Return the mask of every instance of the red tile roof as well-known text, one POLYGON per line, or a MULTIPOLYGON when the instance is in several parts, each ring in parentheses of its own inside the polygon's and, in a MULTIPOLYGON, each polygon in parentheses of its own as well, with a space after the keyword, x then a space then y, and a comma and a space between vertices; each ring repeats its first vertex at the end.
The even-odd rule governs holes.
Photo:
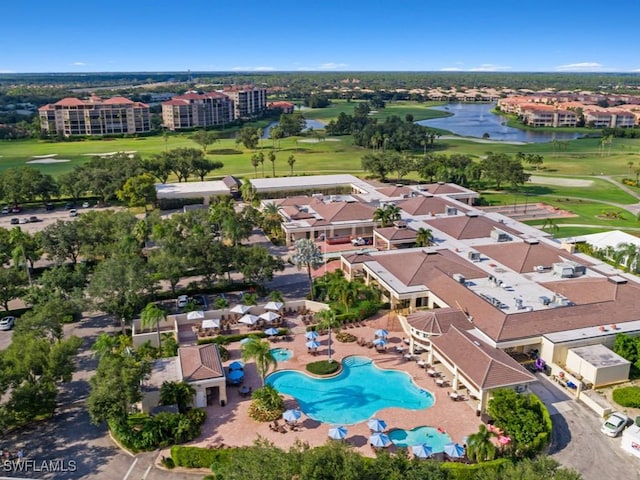
POLYGON ((102 101, 103 104, 133 104, 134 102, 124 97, 120 96, 116 96, 102 101))
POLYGON ((374 231, 387 240, 415 240, 417 236, 417 231, 407 228, 388 227, 384 228, 379 228, 374 231))
POLYGON ((420 331, 435 335, 441 335, 446 333, 452 325, 456 325, 460 329, 466 330, 474 328, 473 324, 469 321, 466 315, 462 311, 457 308, 438 308, 429 310, 419 310, 409 314, 406 318, 409 325, 420 331))
POLYGON ((77 98, 69 97, 60 100, 53 105, 58 106, 78 106, 85 105, 85 102, 77 98))
POLYGON ((411 215, 418 216, 442 214, 446 213, 446 207, 452 207, 459 208, 457 204, 455 205, 439 197, 419 195, 398 203, 398 207, 411 215))
POLYGON ((179 354, 183 380, 187 382, 191 382, 222 377, 224 376, 224 372, 216 345, 212 344, 180 347, 179 354))
POLYGON ((437 229, 457 239, 468 239, 485 238, 489 237, 492 231, 497 228, 506 232, 516 235, 518 232, 500 223, 481 215, 477 216, 466 216, 456 215, 458 216, 443 217, 432 219, 426 219, 425 222, 437 229))
POLYGON ((480 389, 492 389, 528 383, 536 381, 535 376, 526 370, 505 352, 490 346, 478 339, 470 333, 452 325, 446 334, 432 339, 432 345, 435 351, 457 366, 460 373, 480 389))

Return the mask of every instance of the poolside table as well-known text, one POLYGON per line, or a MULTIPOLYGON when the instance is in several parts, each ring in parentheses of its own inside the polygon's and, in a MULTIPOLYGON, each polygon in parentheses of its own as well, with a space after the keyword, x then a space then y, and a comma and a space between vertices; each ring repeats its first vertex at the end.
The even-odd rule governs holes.
POLYGON ((404 354, 404 358, 407 360, 411 360, 413 359, 413 355, 411 354, 404 354))
POLYGON ((437 378, 435 381, 436 385, 437 385, 440 387, 445 387, 447 382, 446 380, 441 378, 437 378))
POLYGON ((417 365, 420 367, 424 368, 426 366, 426 362, 425 361, 421 359, 422 360, 417 361, 417 365))
POLYGON ((426 373, 431 377, 435 377, 439 376, 439 372, 433 369, 428 369, 426 373))

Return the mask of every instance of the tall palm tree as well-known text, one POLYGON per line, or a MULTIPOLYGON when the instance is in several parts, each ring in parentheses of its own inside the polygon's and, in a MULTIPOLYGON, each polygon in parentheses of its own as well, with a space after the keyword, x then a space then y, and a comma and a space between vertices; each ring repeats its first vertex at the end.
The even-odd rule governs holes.
POLYGON ((313 240, 304 238, 296 241, 295 244, 296 252, 291 256, 291 260, 298 269, 306 268, 310 287, 311 299, 313 300, 315 297, 313 286, 312 274, 312 270, 320 267, 324 262, 324 260, 320 250, 313 240))
POLYGON ((416 246, 421 247, 427 247, 432 245, 434 241, 432 230, 422 227, 418 229, 416 237, 416 246))
POLYGON ((257 168, 260 163, 259 157, 257 154, 253 154, 251 157, 251 163, 254 169, 254 178, 257 178, 257 168))
POLYGON ((33 238, 29 233, 24 231, 19 227, 14 227, 9 234, 9 243, 12 249, 11 253, 14 266, 19 269, 21 264, 25 270, 30 287, 33 285, 31 270, 33 266, 33 262, 36 257, 36 245, 33 238))
POLYGON ((280 214, 282 207, 278 205, 274 202, 267 202, 262 210, 263 225, 263 229, 269 232, 272 237, 277 237, 281 231, 281 226, 282 218, 280 214))
POLYGON ((328 361, 332 363, 332 351, 331 334, 332 328, 339 328, 340 324, 336 317, 335 312, 331 309, 326 309, 328 310, 323 310, 317 314, 321 320, 317 328, 328 330, 328 361))
POLYGON ((287 162, 290 168, 290 175, 293 176, 293 170, 296 160, 294 155, 290 155, 288 158, 287 162))
POLYGON ((263 387, 265 383, 265 378, 269 371, 270 370, 277 367, 277 362, 270 351, 271 347, 269 342, 265 340, 253 340, 255 341, 247 342, 242 348, 242 357, 244 361, 248 361, 252 360, 255 362, 257 371, 261 378, 263 387))
POLYGON ((386 227, 401 218, 400 211, 399 207, 392 203, 388 203, 382 207, 378 207, 374 212, 373 216, 373 220, 380 223, 382 228, 386 227))
POLYGON ((559 228, 553 218, 547 218, 544 223, 542 227, 542 229, 547 231, 547 233, 554 234, 558 232, 559 228))
POLYGON ((275 171, 275 167, 276 155, 274 151, 272 149, 268 154, 268 159, 272 164, 272 170, 273 176, 275 179, 276 174, 275 171))
POLYGON ((485 424, 480 424, 478 432, 468 436, 467 441, 467 446, 466 451, 468 458, 477 462, 481 462, 495 459, 497 454, 497 449, 491 438, 495 436, 495 434, 486 428, 485 424))
POLYGON ((264 164, 265 159, 264 154, 263 152, 258 152, 260 153, 257 153, 258 162, 261 164, 262 168, 262 177, 265 177, 264 164))
POLYGON ((154 303, 148 303, 141 313, 141 327, 144 329, 148 327, 151 328, 155 327, 157 335, 159 354, 160 357, 162 354, 162 347, 159 323, 167 318, 166 311, 154 303))
POLYGON ((640 256, 640 251, 636 245, 632 243, 622 243, 617 246, 614 252, 614 260, 620 265, 625 266, 628 272, 637 271, 638 264, 638 260, 640 256))

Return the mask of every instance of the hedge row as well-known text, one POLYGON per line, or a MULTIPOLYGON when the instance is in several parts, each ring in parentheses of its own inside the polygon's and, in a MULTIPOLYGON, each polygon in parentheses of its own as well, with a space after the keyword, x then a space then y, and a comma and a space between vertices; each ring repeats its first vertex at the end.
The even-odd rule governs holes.
POLYGON ((441 470, 447 472, 447 478, 454 480, 475 480, 481 476, 490 475, 489 472, 496 472, 506 464, 511 462, 511 460, 507 458, 500 458, 495 460, 474 464, 468 464, 449 462, 442 463, 440 466, 441 470), (485 470, 488 474, 482 474, 485 470))
POLYGON ((624 407, 635 408, 640 408, 640 387, 634 386, 619 388, 613 390, 612 396, 614 401, 620 405, 624 407))
MULTIPOLYGON (((236 342, 248 337, 265 338, 268 336, 263 332, 253 332, 248 334, 219 335, 215 337, 210 337, 198 339, 197 342, 198 345, 206 344, 215 343, 219 345, 227 345, 231 343, 236 342)), ((285 328, 280 328, 277 335, 280 336, 285 335, 289 333, 289 329, 285 328)))
POLYGON ((215 464, 228 462, 228 459, 235 449, 211 449, 198 447, 178 446, 172 446, 170 453, 175 465, 188 468, 210 468, 215 464))

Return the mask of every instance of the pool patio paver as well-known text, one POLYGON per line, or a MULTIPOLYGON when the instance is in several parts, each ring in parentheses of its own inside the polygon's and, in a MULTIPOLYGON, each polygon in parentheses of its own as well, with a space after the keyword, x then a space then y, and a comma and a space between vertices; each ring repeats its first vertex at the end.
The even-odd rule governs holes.
MULTIPOLYGON (((480 420, 476 415, 476 401, 468 399, 466 392, 461 392, 467 401, 453 401, 448 395, 450 388, 437 386, 434 381, 416 361, 405 359, 402 353, 396 351, 396 347, 403 345, 402 334, 393 316, 385 313, 361 326, 345 330, 358 338, 362 337, 368 341, 373 340, 375 329, 382 328, 389 330, 389 345, 384 353, 353 343, 343 343, 335 341, 335 333, 332 334, 333 357, 337 362, 350 355, 366 356, 374 360, 379 368, 403 370, 410 374, 419 387, 429 391, 434 395, 435 403, 432 407, 418 412, 397 408, 389 408, 379 411, 376 415, 385 420, 389 429, 400 428, 409 430, 419 426, 432 426, 446 431, 455 442, 462 443, 464 437, 477 431, 480 420)), ((247 415, 251 399, 240 395, 238 388, 232 386, 227 389, 228 403, 223 407, 216 405, 206 407, 207 419, 202 428, 202 435, 191 444, 204 447, 252 445, 259 436, 286 450, 299 440, 315 447, 328 442, 329 424, 324 424, 303 415, 299 430, 282 433, 269 429, 269 423, 256 422, 247 415)), ((300 320, 289 317, 287 320, 291 328, 293 341, 272 342, 273 347, 285 347, 294 351, 293 358, 279 364, 278 369, 292 369, 304 371, 306 363, 327 358, 327 335, 321 335, 318 340, 322 343, 317 355, 310 354, 305 345, 304 327, 300 320)), ((348 430, 346 441, 365 455, 375 455, 367 441, 370 433, 365 422, 347 426, 348 430)), ((262 385, 254 365, 252 361, 245 366, 245 385, 251 387, 254 391, 262 385)), ((227 346, 231 355, 225 365, 240 358, 240 343, 236 342, 227 346)), ((298 408, 297 402, 292 397, 284 395, 286 408, 298 408)))

